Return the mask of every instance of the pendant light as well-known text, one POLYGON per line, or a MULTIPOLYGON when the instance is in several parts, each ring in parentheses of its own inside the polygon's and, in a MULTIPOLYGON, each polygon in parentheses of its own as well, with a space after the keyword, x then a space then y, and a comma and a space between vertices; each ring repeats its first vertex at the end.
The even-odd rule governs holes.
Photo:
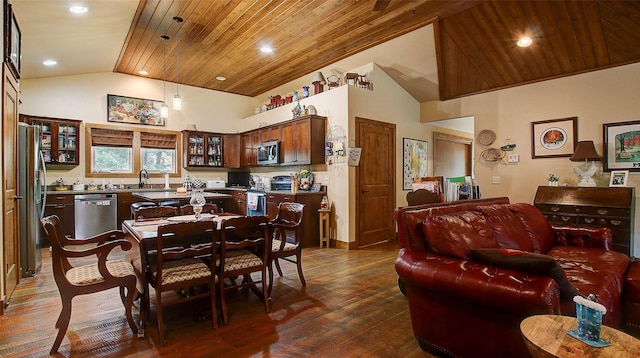
POLYGON ((166 104, 166 42, 170 37, 166 35, 162 35, 161 37, 164 42, 163 68, 163 102, 160 109, 160 114, 161 118, 168 118, 168 107, 166 104))
MULTIPOLYGON (((179 43, 179 39, 178 35, 179 29, 176 33, 176 93, 173 98, 173 109, 179 112, 182 108, 182 99, 179 93, 178 89, 179 85, 179 79, 178 75, 179 71, 179 63, 178 59, 179 53, 178 47, 179 43)), ((183 18, 176 16, 172 18, 178 25, 183 22, 183 18)))

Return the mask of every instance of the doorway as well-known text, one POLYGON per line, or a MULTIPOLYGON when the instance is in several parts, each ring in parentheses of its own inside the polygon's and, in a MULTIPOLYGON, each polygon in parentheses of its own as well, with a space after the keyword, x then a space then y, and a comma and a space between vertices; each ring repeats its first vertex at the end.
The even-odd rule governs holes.
POLYGON ((356 231, 356 246, 360 248, 389 241, 394 238, 395 232, 394 214, 395 202, 395 140, 396 128, 395 124, 376 121, 356 117, 355 122, 356 135, 355 139, 358 146, 362 148, 360 162, 356 169, 356 208, 355 213, 357 226, 356 231))
POLYGON ((433 127, 433 176, 442 176, 446 178, 468 176, 474 177, 473 169, 474 163, 473 147, 474 127, 474 116, 461 117, 431 122, 427 123, 433 127))

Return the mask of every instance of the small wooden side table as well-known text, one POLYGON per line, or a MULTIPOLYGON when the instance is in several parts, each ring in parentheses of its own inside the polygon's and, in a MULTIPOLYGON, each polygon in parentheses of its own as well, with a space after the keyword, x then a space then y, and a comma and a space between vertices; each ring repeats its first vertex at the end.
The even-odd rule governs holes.
POLYGON ((318 209, 320 222, 320 247, 323 248, 325 243, 327 248, 331 247, 330 246, 329 238, 330 236, 330 208, 324 209, 318 209))
POLYGON ((602 325, 600 337, 610 342, 610 346, 599 348, 590 346, 583 342, 568 335, 566 331, 577 329, 577 319, 573 317, 554 315, 535 315, 522 320, 520 327, 524 340, 532 357, 630 357, 640 357, 640 340, 613 328, 602 325))

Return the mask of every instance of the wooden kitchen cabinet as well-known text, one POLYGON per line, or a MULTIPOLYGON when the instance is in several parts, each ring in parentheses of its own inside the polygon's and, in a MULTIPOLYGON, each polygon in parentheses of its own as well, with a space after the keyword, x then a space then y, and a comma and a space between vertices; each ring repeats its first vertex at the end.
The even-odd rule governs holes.
POLYGON ((241 137, 241 167, 246 167, 257 166, 257 147, 260 142, 260 136, 258 130, 254 130, 242 134, 241 137))
POLYGON ((266 127, 259 129, 260 141, 260 143, 268 142, 273 141, 280 141, 281 139, 281 129, 280 125, 271 125, 273 126, 266 127))
POLYGON ((324 153, 324 148, 326 128, 326 117, 314 116, 307 116, 280 124, 281 132, 281 165, 299 165, 324 164, 325 160, 324 153))
POLYGON ((40 145, 46 165, 59 166, 59 167, 70 166, 78 166, 79 160, 80 125, 82 121, 77 120, 42 117, 26 115, 20 115, 20 121, 36 126, 40 127, 40 145))
POLYGON ((183 138, 183 164, 185 168, 210 168, 223 167, 223 136, 219 134, 207 132, 182 130, 183 138))
MULTIPOLYGON (((74 202, 75 196, 71 194, 55 194, 57 195, 47 194, 44 210, 44 216, 55 215, 59 216, 64 235, 68 235, 73 238, 75 237, 75 219, 74 202)), ((47 235, 43 235, 43 247, 47 247, 50 246, 47 235)))
POLYGON ((233 169, 241 167, 241 134, 227 134, 223 136, 223 164, 225 168, 233 168, 233 169))
POLYGON ((266 194, 266 209, 269 220, 273 220, 277 216, 278 210, 278 205, 282 202, 295 202, 296 198, 295 194, 284 194, 270 192, 266 194))
POLYGON ((247 210, 246 205, 246 191, 242 190, 232 190, 230 193, 234 199, 232 201, 236 207, 232 207, 225 209, 225 211, 242 215, 246 215, 247 210))
POLYGON ((562 187, 540 186, 536 193, 534 204, 545 216, 552 225, 603 227, 611 228, 613 239, 613 250, 633 256, 633 242, 635 210, 634 187, 562 187))

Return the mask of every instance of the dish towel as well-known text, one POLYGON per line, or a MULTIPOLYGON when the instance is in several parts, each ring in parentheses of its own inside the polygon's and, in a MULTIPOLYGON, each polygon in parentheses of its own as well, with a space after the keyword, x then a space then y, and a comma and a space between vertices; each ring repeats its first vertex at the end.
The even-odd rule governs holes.
POLYGON ((257 210, 258 206, 259 195, 256 193, 247 193, 247 207, 251 210, 257 210))

